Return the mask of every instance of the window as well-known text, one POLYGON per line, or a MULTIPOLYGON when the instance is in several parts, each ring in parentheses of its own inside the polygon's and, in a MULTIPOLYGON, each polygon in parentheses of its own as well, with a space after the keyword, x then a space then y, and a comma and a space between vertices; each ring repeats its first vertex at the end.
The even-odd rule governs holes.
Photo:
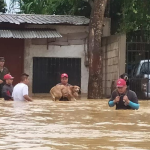
POLYGON ((138 64, 134 66, 133 69, 133 74, 132 72, 133 77, 136 76, 137 70, 138 68, 138 64))
POLYGON ((58 83, 60 82, 60 77, 61 73, 67 73, 69 76, 69 83, 73 85, 77 85, 81 87, 81 58, 61 58, 43 57, 34 57, 33 60, 33 93, 49 93, 50 89, 58 83))
POLYGON ((140 74, 150 74, 150 62, 144 62, 141 67, 140 74))

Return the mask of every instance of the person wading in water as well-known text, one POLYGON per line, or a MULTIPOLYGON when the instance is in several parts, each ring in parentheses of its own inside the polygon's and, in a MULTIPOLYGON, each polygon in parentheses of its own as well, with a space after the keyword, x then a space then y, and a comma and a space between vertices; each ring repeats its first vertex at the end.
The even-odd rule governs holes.
POLYGON ((0 98, 2 98, 2 90, 4 83, 4 76, 9 73, 9 70, 5 67, 4 66, 5 61, 4 57, 0 57, 0 98))
POLYGON ((116 84, 117 89, 115 90, 114 90, 108 103, 109 106, 112 107, 116 105, 116 109, 118 110, 119 109, 139 109, 139 106, 137 96, 135 92, 128 89, 127 88, 126 81, 123 79, 118 79, 117 82, 117 86, 116 84))

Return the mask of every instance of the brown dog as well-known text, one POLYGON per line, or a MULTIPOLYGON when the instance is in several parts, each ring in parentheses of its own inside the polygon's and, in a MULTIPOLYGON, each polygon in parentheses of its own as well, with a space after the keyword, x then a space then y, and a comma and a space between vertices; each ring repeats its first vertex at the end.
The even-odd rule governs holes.
POLYGON ((55 101, 60 100, 61 97, 65 98, 63 97, 65 97, 70 101, 74 100, 75 101, 78 96, 78 94, 80 87, 76 86, 67 86, 61 85, 57 85, 51 88, 50 93, 52 97, 53 100, 55 101))

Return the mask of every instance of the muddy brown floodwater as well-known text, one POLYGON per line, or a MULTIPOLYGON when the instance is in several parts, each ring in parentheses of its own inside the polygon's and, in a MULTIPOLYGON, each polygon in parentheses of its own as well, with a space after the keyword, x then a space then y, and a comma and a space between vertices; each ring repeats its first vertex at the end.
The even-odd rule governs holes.
POLYGON ((108 108, 108 100, 90 100, 82 99, 75 102, 54 102, 48 98, 42 99, 36 99, 35 97, 34 102, 30 103, 26 102, 6 102, 0 99, 0 150, 150 150, 150 101, 140 101, 140 110, 115 110, 115 108, 108 108))

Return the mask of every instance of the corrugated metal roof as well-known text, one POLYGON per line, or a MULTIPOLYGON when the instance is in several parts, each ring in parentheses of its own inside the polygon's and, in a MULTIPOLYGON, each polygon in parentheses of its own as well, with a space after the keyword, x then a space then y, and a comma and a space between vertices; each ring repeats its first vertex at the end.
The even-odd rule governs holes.
POLYGON ((43 30, 35 29, 31 30, 27 29, 28 30, 0 30, 0 38, 14 38, 25 39, 40 38, 57 38, 62 37, 62 35, 56 31, 54 30, 43 30))
POLYGON ((29 14, 0 14, 0 23, 5 23, 22 24, 26 23, 29 24, 64 24, 81 25, 88 25, 89 23, 89 19, 83 16, 79 16, 63 15, 45 15, 29 14))

